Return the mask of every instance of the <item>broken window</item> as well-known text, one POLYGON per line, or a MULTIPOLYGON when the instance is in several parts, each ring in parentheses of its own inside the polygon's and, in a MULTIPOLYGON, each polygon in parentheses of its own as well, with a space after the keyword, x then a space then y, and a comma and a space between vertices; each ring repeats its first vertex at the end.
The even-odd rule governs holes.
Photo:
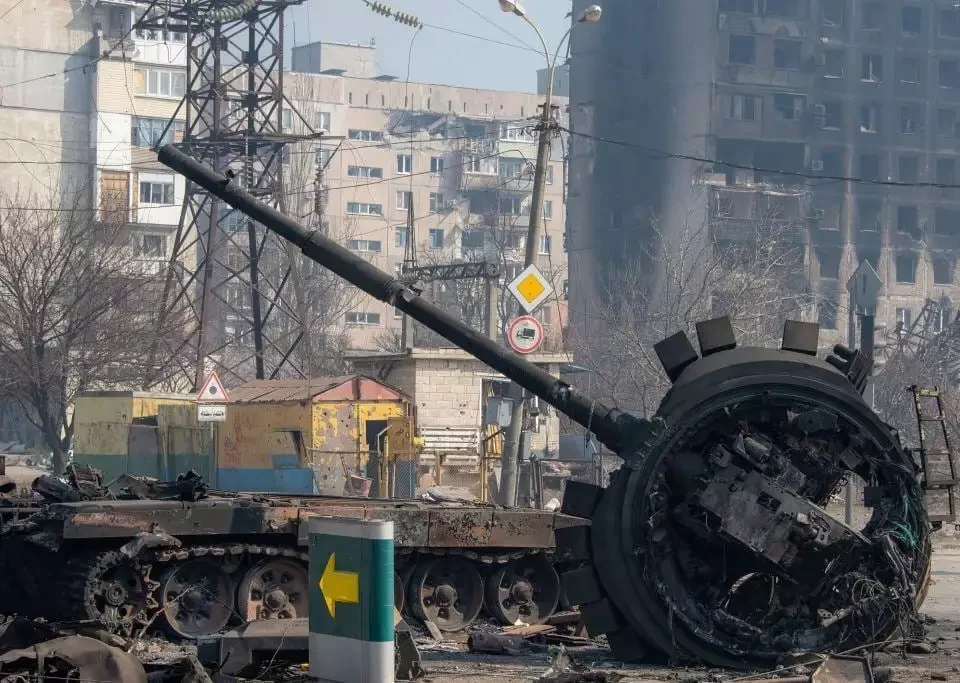
POLYGON ((879 1, 864 2, 863 9, 862 30, 874 30, 878 31, 882 29, 883 13, 883 3, 879 1))
POLYGON ((164 257, 166 253, 166 238, 162 235, 148 234, 138 233, 135 238, 136 255, 152 258, 164 257))
POLYGON ((395 247, 399 249, 406 248, 407 244, 409 243, 411 231, 409 226, 397 226, 395 229, 395 247))
POLYGON ((466 249, 483 248, 485 241, 485 233, 481 230, 463 230, 461 237, 461 246, 466 249))
POLYGON ((898 308, 895 309, 895 323, 898 331, 909 329, 912 321, 912 311, 908 308, 898 308))
POLYGON ((933 258, 933 274, 934 284, 949 285, 953 283, 953 266, 951 261, 947 258, 941 257, 933 258))
POLYGON ((828 330, 833 330, 837 329, 837 305, 835 301, 827 299, 818 303, 818 321, 821 329, 828 330))
POLYGON ((844 175, 843 161, 844 149, 839 147, 833 147, 821 149, 821 158, 823 165, 823 173, 832 176, 840 176, 844 175))
POLYGON ((944 235, 953 235, 960 234, 960 210, 941 208, 937 208, 935 212, 935 218, 934 233, 944 235))
POLYGON ((862 60, 862 70, 861 79, 865 81, 876 82, 880 82, 883 80, 882 65, 882 55, 876 55, 864 54, 862 60))
POLYGON ((839 101, 828 101, 824 103, 825 116, 824 119, 824 128, 833 129, 840 129, 842 126, 842 103, 839 101))
POLYGON ((779 120, 799 120, 805 107, 805 97, 800 95, 782 94, 774 94, 774 108, 776 116, 779 120))
POLYGON ((920 7, 908 5, 901 8, 901 30, 903 34, 912 35, 918 35, 922 29, 922 11, 920 7))
POLYGON ((858 201, 858 230, 864 232, 875 232, 879 230, 880 226, 881 203, 876 200, 870 200, 862 199, 858 201))
POLYGON ((950 304, 949 300, 945 299, 940 302, 939 307, 934 314, 932 325, 933 331, 936 333, 941 333, 950 323, 950 304))
POLYGON ((755 64, 756 52, 755 38, 751 36, 735 35, 730 35, 729 40, 729 62, 737 64, 751 65, 755 64))
POLYGON ((937 135, 944 136, 957 137, 958 128, 957 127, 957 112, 952 109, 940 108, 937 114, 937 135))
POLYGON ((904 57, 900 59, 899 70, 899 81, 906 83, 920 83, 920 61, 912 57, 904 57))
POLYGON ((918 210, 918 206, 907 205, 897 207, 897 232, 910 235, 913 239, 917 240, 921 239, 918 210))
POLYGON ((751 14, 755 14, 755 0, 720 0, 719 7, 720 11, 725 12, 735 12, 751 14))
POLYGON ((832 27, 839 27, 843 26, 845 17, 845 0, 821 0, 821 12, 822 10, 821 20, 824 25, 832 27))
POLYGON ((901 104, 899 108, 899 129, 902 134, 915 134, 919 133, 921 113, 919 104, 901 104))
POLYGON ((734 119, 748 121, 755 121, 756 117, 758 100, 756 96, 735 94, 730 96, 729 118, 734 119))
POLYGON ((939 86, 947 88, 956 88, 960 87, 960 69, 957 60, 940 60, 939 65, 939 86))
POLYGON ((764 0, 763 6, 765 15, 771 16, 795 18, 799 18, 804 16, 805 0, 764 0))
POLYGON ((817 226, 820 231, 835 231, 839 230, 842 210, 840 201, 835 200, 821 205, 821 207, 814 210, 814 217, 817 222, 817 226))
POLYGON ((898 162, 898 181, 908 183, 916 183, 919 179, 919 158, 914 155, 900 155, 898 162))
POLYGON ((956 162, 955 158, 938 158, 936 168, 936 182, 940 184, 945 184, 950 185, 955 184, 956 178, 956 162))
POLYGON ((801 65, 801 41, 778 39, 774 41, 774 65, 776 68, 793 69, 799 69, 801 65))
POLYGON ((860 177, 869 181, 880 181, 880 157, 876 154, 862 154, 860 157, 860 177))
POLYGON ((824 51, 824 76, 828 78, 842 78, 844 74, 844 70, 845 54, 843 49, 828 49, 824 51))
POLYGON ((939 25, 938 32, 941 37, 960 38, 960 8, 954 7, 942 8, 939 11, 939 25))
POLYGON ((879 132, 880 113, 881 112, 880 105, 876 104, 867 104, 861 106, 860 126, 860 132, 869 133, 875 133, 879 132))
POLYGON ((895 266, 896 281, 899 283, 916 283, 916 273, 917 257, 915 253, 911 252, 903 252, 896 255, 895 266))
POLYGON ((822 250, 818 251, 819 267, 819 276, 822 278, 837 279, 840 275, 840 251, 837 249, 832 249, 828 250, 822 250))

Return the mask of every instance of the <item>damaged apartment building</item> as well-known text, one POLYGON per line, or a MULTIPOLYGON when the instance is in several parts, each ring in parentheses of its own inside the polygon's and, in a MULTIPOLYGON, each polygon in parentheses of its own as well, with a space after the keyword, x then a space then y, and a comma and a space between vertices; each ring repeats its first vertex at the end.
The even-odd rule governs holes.
MULTIPOLYGON (((933 323, 935 332, 956 314, 957 248, 960 236, 960 173, 960 9, 955 2, 924 0, 676 0, 615 0, 604 4, 604 20, 595 30, 572 33, 570 125, 575 132, 621 141, 619 146, 575 135, 571 141, 570 223, 571 321, 575 327, 588 324, 587 310, 601 276, 642 245, 644 227, 653 216, 667 232, 688 221, 707 221, 720 242, 754 234, 758 221, 770 219, 783 225, 777 237, 801 246, 809 289, 819 296, 816 316, 826 331, 820 339, 828 344, 846 339, 847 281, 861 260, 870 260, 884 281, 877 322, 911 325, 929 298, 942 303, 933 323)), ((573 17, 590 3, 576 0, 573 17)))
MULTIPOLYGON (((298 214, 314 213, 319 228, 382 269, 400 275, 404 267, 483 261, 496 264, 500 272, 492 330, 517 313, 516 304, 504 288, 522 269, 536 157, 536 124, 542 98, 534 93, 505 92, 409 82, 387 75, 373 75, 375 46, 326 42, 293 47, 292 72, 284 75, 284 90, 292 107, 284 112, 284 133, 312 138, 292 146, 284 162, 292 196, 300 196, 298 214)), ((563 239, 565 219, 565 140, 556 140, 547 172, 542 221, 537 248, 537 265, 552 278, 557 295, 537 311, 546 331, 547 349, 559 347, 565 318, 566 256, 563 239)), ((355 348, 396 350, 403 322, 400 312, 361 294, 353 299, 343 315, 355 348)), ((484 290, 452 282, 427 282, 426 295, 481 327, 490 305, 481 302, 484 290)), ((565 117, 566 97, 553 99, 557 117, 565 117)))

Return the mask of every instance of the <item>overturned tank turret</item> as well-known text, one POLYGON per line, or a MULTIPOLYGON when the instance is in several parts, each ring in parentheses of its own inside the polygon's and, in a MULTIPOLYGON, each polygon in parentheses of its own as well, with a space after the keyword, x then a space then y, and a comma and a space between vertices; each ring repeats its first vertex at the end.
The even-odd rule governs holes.
POLYGON ((780 349, 738 348, 729 321, 723 318, 697 324, 699 354, 682 331, 657 345, 657 353, 673 385, 652 421, 639 419, 594 401, 434 307, 414 290, 321 234, 308 230, 169 145, 160 151, 159 160, 300 248, 304 254, 376 298, 389 303, 491 366, 590 430, 625 461, 606 489, 568 482, 562 512, 591 521, 589 525, 556 527, 556 558, 563 562, 562 587, 568 602, 581 606, 589 633, 606 635, 615 654, 626 660, 699 660, 716 666, 763 667, 794 651, 840 652, 877 644, 913 622, 929 574, 929 530, 917 468, 892 428, 882 422, 860 397, 872 363, 859 352, 839 347, 825 360, 817 359, 817 325, 788 321, 780 349), (851 475, 863 479, 871 517, 862 529, 846 524, 827 510, 829 501, 851 475))
POLYGON ((700 356, 682 333, 661 342, 656 351, 674 384, 658 409, 654 437, 625 455, 627 461, 606 490, 579 484, 568 484, 563 511, 593 520, 590 526, 557 531, 558 554, 575 565, 561 575, 568 599, 582 607, 590 633, 606 633, 616 655, 629 661, 648 657, 702 660, 719 666, 763 667, 794 651, 840 652, 884 640, 897 628, 909 626, 929 570, 929 533, 916 468, 895 434, 860 398, 867 367, 862 355, 844 350, 824 361, 816 358, 817 325, 787 322, 782 349, 736 348, 730 324, 724 319, 699 324, 700 356), (873 513, 864 527, 855 529, 825 511, 831 497, 853 475, 868 483, 864 496, 873 513))

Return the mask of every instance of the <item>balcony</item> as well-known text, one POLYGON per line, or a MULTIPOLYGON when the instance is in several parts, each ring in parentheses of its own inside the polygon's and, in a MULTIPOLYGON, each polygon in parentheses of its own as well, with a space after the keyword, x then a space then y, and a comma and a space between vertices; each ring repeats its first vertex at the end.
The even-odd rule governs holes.
POLYGON ((144 278, 155 277, 159 276, 165 273, 169 263, 165 258, 134 258, 124 265, 123 270, 126 274, 132 277, 144 278))

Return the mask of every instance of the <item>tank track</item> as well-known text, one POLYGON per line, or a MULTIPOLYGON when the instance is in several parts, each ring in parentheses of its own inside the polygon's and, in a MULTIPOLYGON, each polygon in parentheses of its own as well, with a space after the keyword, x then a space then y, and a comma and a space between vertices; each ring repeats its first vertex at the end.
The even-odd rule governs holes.
MULTIPOLYGON (((33 569, 48 580, 37 580, 32 598, 18 600, 25 608, 42 604, 41 595, 55 595, 51 610, 33 615, 64 620, 97 620, 109 631, 125 637, 138 637, 149 631, 164 630, 175 636, 183 636, 170 627, 164 615, 162 581, 167 571, 195 560, 227 563, 227 572, 233 579, 232 589, 235 596, 242 575, 258 563, 271 560, 290 560, 307 567, 310 554, 298 548, 285 545, 244 542, 229 542, 218 544, 186 544, 181 546, 147 549, 132 557, 115 548, 70 551, 71 556, 63 563, 61 552, 53 552, 29 543, 20 543, 24 551, 34 556, 33 569)), ((417 568, 446 557, 466 560, 484 580, 495 570, 527 557, 543 554, 541 549, 527 549, 498 552, 480 552, 469 549, 403 549, 396 554, 397 579, 405 585, 400 602, 407 598, 406 584, 417 568)), ((240 624, 246 621, 232 601, 230 625, 240 624)), ((22 609, 23 614, 38 610, 22 609)))

